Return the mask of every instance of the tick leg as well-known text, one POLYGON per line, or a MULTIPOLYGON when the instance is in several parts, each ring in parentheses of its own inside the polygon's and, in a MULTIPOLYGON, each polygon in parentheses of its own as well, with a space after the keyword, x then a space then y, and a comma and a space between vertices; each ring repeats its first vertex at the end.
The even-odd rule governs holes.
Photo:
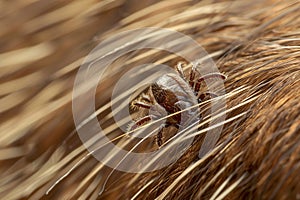
POLYGON ((163 142, 162 139, 162 132, 163 128, 161 128, 158 133, 156 137, 156 141, 158 146, 161 147, 163 142))
POLYGON ((156 142, 159 147, 161 147, 163 144, 162 137, 163 137, 162 133, 163 129, 169 127, 169 126, 173 126, 177 128, 178 129, 179 129, 179 125, 178 124, 174 124, 166 122, 165 125, 162 126, 159 131, 157 135, 156 136, 156 142))
POLYGON ((131 103, 131 107, 134 109, 137 109, 139 107, 143 108, 150 109, 152 105, 146 102, 144 102, 140 100, 135 100, 131 103))
POLYGON ((196 65, 192 65, 192 68, 190 72, 189 81, 189 85, 192 87, 190 88, 194 88, 194 82, 196 69, 196 65))
POLYGON ((203 102, 205 98, 205 97, 210 96, 210 98, 214 98, 219 96, 215 93, 211 92, 206 92, 204 93, 199 93, 197 96, 198 102, 203 102))
POLYGON ((200 77, 196 82, 195 88, 194 90, 195 92, 199 92, 201 84, 201 83, 207 79, 214 78, 220 78, 224 80, 226 79, 226 76, 224 74, 218 73, 210 73, 212 74, 207 74, 203 76, 200 77))
POLYGON ((180 62, 176 65, 176 69, 182 79, 183 78, 185 81, 186 79, 186 78, 183 71, 182 67, 183 63, 181 62, 180 62))
POLYGON ((128 127, 128 131, 132 131, 139 127, 140 126, 146 123, 147 122, 151 121, 153 116, 149 115, 144 117, 143 117, 136 121, 131 125, 128 127))

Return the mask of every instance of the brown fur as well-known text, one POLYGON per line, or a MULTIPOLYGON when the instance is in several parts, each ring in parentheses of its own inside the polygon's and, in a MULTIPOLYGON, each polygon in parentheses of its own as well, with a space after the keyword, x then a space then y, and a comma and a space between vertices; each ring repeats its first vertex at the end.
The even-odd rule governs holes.
MULTIPOLYGON (((6 9, 2 11, 5 18, 1 21, 11 25, 0 31, 2 40, 0 49, 1 75, 1 106, 0 167, 1 173, 0 196, 5 199, 76 199, 80 198, 101 199, 129 199, 136 195, 136 199, 153 199, 158 197, 168 199, 210 199, 210 197, 228 199, 300 199, 300 99, 299 95, 300 83, 300 1, 209 1, 147 1, 143 3, 118 1, 101 6, 93 12, 90 8, 97 8, 94 2, 75 6, 70 18, 64 18, 70 8, 65 7, 61 10, 63 14, 45 15, 73 3, 69 1, 51 3, 21 3, 14 5, 10 1, 3 3, 6 9), (203 159, 197 160, 202 138, 197 138, 190 149, 174 164, 159 171, 143 174, 128 174, 115 171, 108 180, 103 194, 98 196, 111 169, 104 167, 87 153, 74 131, 71 106, 71 93, 76 72, 85 55, 100 41, 118 32, 148 26, 154 26, 171 28, 191 36, 199 42, 213 57, 220 71, 229 76, 225 83, 227 94, 227 120, 220 138, 215 149, 203 159), (37 44, 43 44, 28 55, 29 47, 37 44), (47 195, 46 193, 50 186, 55 186, 47 195), (54 185, 56 181, 65 176, 58 184, 54 185), (87 10, 87 15, 78 15, 87 10), (16 14, 11 14, 10 9, 16 14), (22 51, 12 52, 18 49, 22 51)), ((99 86, 95 105, 100 108, 110 101, 111 86, 121 74, 123 67, 145 63, 162 61, 173 66, 182 58, 169 56, 162 52, 154 52, 149 56, 128 55, 125 63, 117 60, 112 67, 116 72, 113 77, 106 80, 99 86)), ((104 120, 110 109, 105 109, 98 117, 105 127, 112 123, 104 120)), ((118 130, 112 131, 112 138, 117 136, 118 130)))

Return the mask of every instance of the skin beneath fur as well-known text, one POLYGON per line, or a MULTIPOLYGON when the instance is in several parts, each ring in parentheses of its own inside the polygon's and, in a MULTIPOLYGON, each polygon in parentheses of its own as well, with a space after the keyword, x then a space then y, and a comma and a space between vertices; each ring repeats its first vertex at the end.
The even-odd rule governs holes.
MULTIPOLYGON (((3 13, 11 26, 0 32, 3 39, 0 56, 2 62, 1 77, 1 104, 6 106, 1 108, 0 165, 1 173, 0 194, 3 199, 143 199, 287 199, 300 199, 300 95, 300 1, 209 1, 146 1, 135 5, 135 1, 107 3, 94 10, 96 4, 72 4, 76 9, 69 13, 70 18, 60 16, 67 16, 69 2, 45 5, 38 3, 14 6, 23 17, 18 16, 15 22, 8 12, 3 13), (215 149, 202 159, 197 158, 204 137, 196 137, 193 144, 177 162, 161 170, 143 174, 127 174, 104 167, 85 150, 75 132, 71 106, 73 81, 84 56, 100 41, 120 31, 149 26, 170 28, 191 36, 200 43, 213 58, 221 72, 229 77, 225 80, 227 109, 227 121, 215 149), (37 7, 48 13, 61 7, 64 15, 55 14, 47 16, 43 13, 29 11, 37 7), (99 27, 105 27, 106 31, 99 31, 99 27), (98 193, 104 188, 104 192, 98 197, 98 193)), ((96 98, 96 107, 101 110, 110 100, 111 86, 120 77, 123 67, 162 61, 172 66, 182 59, 174 55, 167 55, 163 52, 153 52, 143 57, 143 52, 138 57, 133 54, 126 57, 126 62, 116 61, 112 66, 112 77, 106 78, 98 88, 96 98)), ((105 117, 110 111, 106 109, 98 115, 99 121, 107 127, 112 123, 111 119, 104 121, 105 117)), ((112 138, 118 136, 119 132, 115 129, 112 133, 112 138)), ((5 2, 7 12, 13 6, 5 2)))

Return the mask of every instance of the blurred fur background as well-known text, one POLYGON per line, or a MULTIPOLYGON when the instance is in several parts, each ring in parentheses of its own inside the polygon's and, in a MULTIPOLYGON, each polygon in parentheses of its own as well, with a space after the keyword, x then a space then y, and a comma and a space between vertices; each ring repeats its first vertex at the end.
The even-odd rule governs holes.
MULTIPOLYGON (((12 0, 0 2, 0 78, 0 117, 1 121, 0 134, 0 199, 209 199, 300 199, 300 51, 300 2, 291 0, 287 1, 274 0, 254 1, 205 0, 201 1, 187 0, 179 1, 133 0, 97 1, 93 0, 31 1, 12 0), (200 144, 196 140, 190 149, 174 164, 159 171, 143 174, 128 174, 115 171, 106 184, 104 184, 111 169, 103 166, 86 151, 76 133, 72 115, 72 88, 76 73, 85 56, 102 40, 122 31, 149 26, 169 28, 190 36, 199 42, 212 57, 220 70, 229 77, 226 81, 227 121, 215 150, 201 160, 197 159, 200 144), (98 196, 104 186, 104 192, 98 196)), ((113 64, 111 77, 106 79, 97 91, 96 106, 99 110, 110 101, 111 84, 117 81, 123 67, 152 62, 174 65, 180 58, 156 52, 145 51, 137 56, 133 54, 126 57, 125 62, 117 62, 113 64)), ((98 117, 101 122, 108 110, 104 109, 98 117)))

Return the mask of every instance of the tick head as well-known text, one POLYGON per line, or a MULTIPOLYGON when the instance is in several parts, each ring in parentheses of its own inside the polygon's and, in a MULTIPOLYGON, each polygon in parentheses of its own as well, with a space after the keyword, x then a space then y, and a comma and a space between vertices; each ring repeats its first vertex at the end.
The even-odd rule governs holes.
POLYGON ((157 103, 160 104, 163 102, 164 102, 165 99, 167 95, 166 90, 162 88, 159 84, 155 83, 152 86, 151 84, 150 90, 157 103))
POLYGON ((172 113, 176 110, 177 112, 178 108, 174 108, 176 107, 175 104, 178 100, 176 96, 173 91, 172 91, 165 89, 156 83, 151 86, 151 91, 155 100, 160 106, 164 107, 164 108, 168 113, 172 113))

